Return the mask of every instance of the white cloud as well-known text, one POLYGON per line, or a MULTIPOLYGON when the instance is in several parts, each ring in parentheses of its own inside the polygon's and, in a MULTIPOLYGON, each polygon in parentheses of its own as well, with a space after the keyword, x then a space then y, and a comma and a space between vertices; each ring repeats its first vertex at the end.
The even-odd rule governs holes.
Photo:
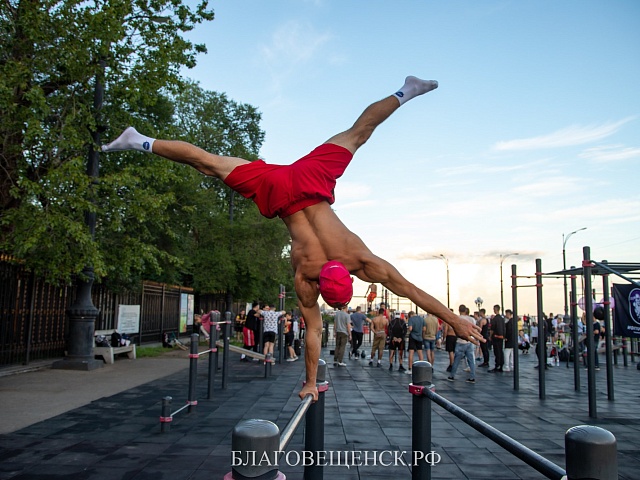
POLYGON ((534 183, 530 183, 512 188, 512 193, 519 195, 538 197, 550 197, 562 195, 563 196, 582 190, 583 179, 568 177, 559 177, 555 178, 549 178, 534 183))
POLYGON ((302 65, 308 65, 318 54, 324 45, 332 39, 331 33, 317 31, 311 24, 294 20, 291 20, 281 25, 273 34, 269 43, 261 47, 262 60, 265 64, 271 79, 273 96, 272 101, 277 103, 281 101, 280 94, 292 77, 299 76, 302 65))
POLYGON ((497 142, 493 147, 494 150, 502 151, 525 150, 531 150, 571 146, 584 144, 603 139, 617 132, 620 127, 626 123, 634 119, 634 117, 629 117, 614 123, 608 122, 601 125, 592 125, 588 126, 574 125, 568 127, 548 134, 536 137, 497 142))
POLYGON ((587 149, 582 152, 579 157, 587 159, 597 163, 604 163, 618 161, 622 161, 640 157, 640 148, 625 147, 622 145, 607 145, 587 149))
POLYGON ((364 183, 352 182, 339 180, 336 185, 336 198, 345 203, 349 202, 366 200, 367 198, 371 196, 372 190, 372 186, 364 183))
POLYGON ((490 174, 504 172, 509 172, 524 169, 532 165, 530 164, 504 165, 501 166, 482 164, 469 164, 450 167, 444 167, 436 170, 436 173, 445 176, 463 175, 465 176, 479 174, 490 174))

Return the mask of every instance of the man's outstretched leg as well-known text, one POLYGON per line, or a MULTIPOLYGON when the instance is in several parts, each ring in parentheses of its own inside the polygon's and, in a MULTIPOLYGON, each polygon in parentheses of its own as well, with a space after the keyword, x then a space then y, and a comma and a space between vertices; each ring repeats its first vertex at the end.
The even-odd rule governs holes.
POLYGON ((422 80, 413 76, 408 76, 405 80, 405 84, 396 92, 392 95, 372 104, 366 108, 351 128, 333 137, 325 142, 342 146, 348 149, 352 154, 369 139, 375 128, 383 122, 397 109, 406 102, 411 99, 435 89, 438 87, 438 82, 431 80, 422 80))
POLYGON ((131 150, 153 153, 178 163, 190 165, 205 175, 217 177, 223 180, 236 166, 250 162, 241 158, 221 156, 209 153, 187 142, 162 140, 154 139, 141 134, 132 127, 128 127, 117 139, 102 147, 102 152, 113 152, 131 150))

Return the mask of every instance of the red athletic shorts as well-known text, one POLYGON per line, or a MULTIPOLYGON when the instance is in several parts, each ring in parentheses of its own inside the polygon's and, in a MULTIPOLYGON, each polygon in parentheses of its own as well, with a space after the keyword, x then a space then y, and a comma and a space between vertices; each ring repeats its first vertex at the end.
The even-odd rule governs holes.
POLYGON ((245 346, 254 347, 255 343, 254 331, 246 327, 243 327, 243 342, 245 346))
POLYGON ((337 180, 344 172, 353 156, 346 148, 333 144, 322 144, 307 155, 290 165, 272 165, 260 160, 238 166, 225 178, 225 184, 245 197, 250 198, 256 203, 262 215, 268 218, 278 217, 283 218, 314 204, 325 201, 332 205, 335 201, 334 190, 337 180))

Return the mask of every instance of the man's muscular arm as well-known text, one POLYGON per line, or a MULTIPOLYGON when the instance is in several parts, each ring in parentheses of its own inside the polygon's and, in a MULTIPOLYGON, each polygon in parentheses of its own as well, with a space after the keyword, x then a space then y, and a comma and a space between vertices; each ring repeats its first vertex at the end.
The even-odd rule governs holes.
POLYGON ((441 319, 453 328, 456 335, 477 345, 484 340, 481 335, 480 327, 462 320, 436 299, 406 280, 390 263, 374 255, 370 254, 363 262, 363 269, 355 273, 362 281, 381 283, 395 294, 409 299, 423 309, 441 319))
POLYGON ((318 398, 318 393, 316 384, 317 380, 317 371, 321 348, 322 320, 319 307, 317 301, 319 295, 316 282, 311 282, 301 279, 296 274, 295 287, 299 302, 299 306, 302 316, 305 320, 306 329, 305 338, 305 351, 306 383, 298 395, 303 399, 309 394, 313 395, 315 402, 318 398))

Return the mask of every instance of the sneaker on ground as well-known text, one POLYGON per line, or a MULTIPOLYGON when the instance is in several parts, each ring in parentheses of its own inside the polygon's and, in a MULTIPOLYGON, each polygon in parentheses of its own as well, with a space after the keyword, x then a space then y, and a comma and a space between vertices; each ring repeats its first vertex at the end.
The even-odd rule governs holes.
POLYGON ((373 366, 373 360, 372 360, 370 361, 369 362, 369 366, 373 366))
POLYGON ((470 378, 465 381, 468 383, 474 383, 477 381, 474 379, 470 378))
POLYGON ((378 362, 377 365, 377 367, 381 367, 382 366, 380 362, 378 362))
POLYGON ((453 382, 455 380, 454 377, 450 376, 448 376, 447 380, 453 382))
POLYGON ((389 371, 392 371, 393 369, 393 364, 390 364, 389 367, 389 371))
POLYGON ((412 374, 412 370, 411 369, 407 369, 409 370, 406 370, 406 374, 412 375, 410 374, 412 374))
POLYGON ((466 367, 464 370, 464 372, 470 372, 470 367, 466 367))
POLYGON ((399 371, 405 371, 405 369, 402 364, 400 364, 399 369, 399 371))
POLYGON ((292 362, 296 360, 296 358, 289 358, 285 361, 290 362, 292 362))
POLYGON ((339 362, 338 365, 344 367, 348 366, 347 365, 347 364, 343 362, 339 362))

